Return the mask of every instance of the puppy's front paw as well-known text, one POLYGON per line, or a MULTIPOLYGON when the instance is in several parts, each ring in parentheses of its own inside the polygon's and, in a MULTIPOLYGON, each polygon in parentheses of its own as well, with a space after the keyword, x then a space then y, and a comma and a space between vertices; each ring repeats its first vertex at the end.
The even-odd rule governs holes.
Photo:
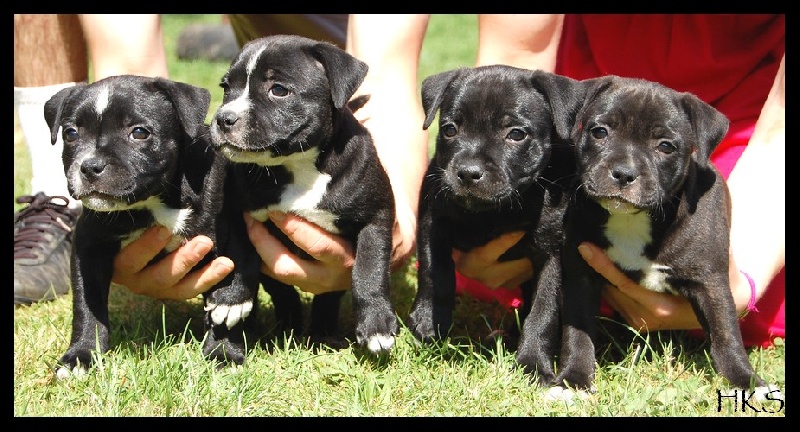
POLYGON ((55 368, 56 377, 60 379, 66 379, 72 376, 81 377, 87 375, 92 359, 91 350, 71 350, 62 356, 55 368))
POLYGON ((763 402, 769 400, 776 401, 780 400, 784 400, 781 390, 775 385, 767 385, 769 386, 756 387, 754 391, 755 395, 754 396, 759 402, 763 402))
POLYGON ((237 324, 249 316, 253 308, 253 301, 249 300, 239 304, 228 305, 226 304, 216 304, 209 299, 204 308, 205 311, 210 312, 211 319, 214 325, 220 325, 224 323, 229 330, 237 324))
POLYGON ((366 346, 369 351, 376 355, 383 353, 389 352, 393 346, 395 341, 395 337, 391 335, 375 335, 370 337, 366 341, 366 346))
POLYGON ((407 326, 416 339, 424 343, 429 343, 435 341, 437 336, 434 330, 433 321, 430 319, 424 319, 419 316, 422 315, 411 310, 407 322, 407 326))
POLYGON ((741 398, 747 400, 753 400, 759 402, 784 400, 781 390, 775 385, 770 385, 766 386, 755 387, 752 393, 745 389, 737 388, 731 388, 720 392, 720 397, 735 398, 741 398))
POLYGON ((207 336, 203 349, 204 356, 211 361, 216 360, 221 365, 240 365, 244 363, 245 359, 245 354, 244 344, 238 340, 233 340, 226 336, 216 335, 213 329, 207 336))
POLYGON ((582 400, 587 400, 590 396, 590 392, 594 393, 594 389, 590 389, 589 391, 583 390, 577 390, 577 391, 559 386, 553 386, 548 389, 545 396, 545 401, 550 402, 555 402, 559 401, 564 402, 569 406, 573 405, 576 398, 582 400))
POLYGON ((356 334, 357 340, 360 345, 365 347, 374 354, 379 354, 389 352, 394 344, 398 326, 397 316, 392 312, 383 313, 383 314, 362 320, 356 327, 356 334))

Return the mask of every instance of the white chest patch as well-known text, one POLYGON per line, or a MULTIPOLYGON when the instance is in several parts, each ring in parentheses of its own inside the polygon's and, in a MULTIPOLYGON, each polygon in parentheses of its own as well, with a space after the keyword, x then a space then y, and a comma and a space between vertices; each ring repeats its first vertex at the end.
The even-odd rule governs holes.
POLYGON ((336 234, 340 233, 334 222, 337 216, 327 211, 318 209, 317 206, 326 192, 332 176, 318 171, 315 166, 317 152, 313 150, 305 153, 300 157, 287 158, 283 164, 293 175, 294 182, 286 187, 279 202, 268 207, 250 212, 252 217, 263 222, 267 219, 267 212, 273 210, 296 214, 318 225, 327 231, 336 234))
POLYGON ((652 241, 650 219, 646 211, 635 213, 611 213, 605 228, 605 235, 612 244, 606 251, 608 257, 622 269, 643 271, 643 275, 639 284, 648 289, 658 292, 675 292, 667 282, 665 272, 671 269, 667 266, 662 265, 649 260, 644 254, 644 248, 652 241))
MULTIPOLYGON (((185 233, 187 222, 193 211, 192 209, 173 209, 166 206, 156 197, 151 197, 146 200, 130 207, 130 209, 145 209, 150 210, 153 215, 155 222, 169 228, 173 235, 173 238, 165 249, 170 252, 176 249, 177 247, 186 242, 185 233)), ((145 230, 145 228, 133 232, 122 240, 123 247, 139 237, 145 230)))

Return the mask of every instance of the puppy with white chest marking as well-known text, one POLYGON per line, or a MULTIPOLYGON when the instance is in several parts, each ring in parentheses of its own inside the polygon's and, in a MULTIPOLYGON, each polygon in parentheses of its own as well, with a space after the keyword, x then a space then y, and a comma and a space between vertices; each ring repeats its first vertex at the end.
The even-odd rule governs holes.
POLYGON ((600 246, 626 275, 647 289, 684 296, 688 299, 709 340, 711 359, 716 370, 736 387, 766 392, 767 384, 754 372, 743 344, 729 282, 730 197, 724 180, 708 158, 728 131, 728 120, 724 115, 692 94, 679 92, 656 83, 636 79, 608 76, 584 81, 586 97, 572 130, 579 171, 579 184, 567 214, 567 237, 564 252, 563 316, 564 324, 558 384, 592 390, 595 362, 593 339, 600 305, 600 291, 607 282, 586 263, 576 249, 581 242, 589 241, 600 246))
MULTIPOLYGON (((539 383, 550 384, 554 378, 553 359, 558 348, 559 323, 559 297, 561 278, 560 250, 563 243, 563 218, 568 194, 567 189, 575 172, 573 152, 566 138, 572 114, 579 101, 572 89, 577 81, 557 75, 500 65, 446 71, 426 78, 422 85, 422 100, 426 116, 424 127, 428 127, 439 112, 439 129, 435 152, 423 181, 420 197, 418 235, 418 292, 408 318, 409 328, 418 339, 428 341, 444 337, 450 330, 455 302, 455 267, 452 257, 453 248, 468 251, 510 231, 523 230, 527 235, 502 256, 500 260, 530 259, 536 272, 534 277, 521 285, 524 301, 521 316, 524 320, 517 350, 517 360, 529 374, 537 373, 539 383)), ((513 327, 510 336, 516 335, 513 327)))
MULTIPOLYGON (((253 40, 244 46, 222 79, 224 100, 213 121, 211 135, 215 148, 233 162, 234 178, 226 192, 239 198, 239 220, 244 211, 263 223, 299 256, 312 259, 288 240, 267 218, 267 212, 273 210, 297 214, 331 232, 347 238, 355 245, 356 257, 352 272, 352 294, 357 341, 374 353, 387 352, 393 345, 399 325, 389 296, 390 262, 394 216, 394 200, 389 180, 379 160, 369 132, 355 118, 346 103, 366 76, 367 65, 334 45, 297 36, 280 35, 253 40)), ((237 230, 239 238, 228 240, 223 254, 231 257, 257 293, 257 277, 272 299, 281 330, 300 334, 303 325, 300 298, 295 288, 260 274, 260 259, 245 233, 237 230)), ((338 319, 342 291, 317 295, 313 298, 309 333, 312 340, 336 344, 339 336, 338 319)))
MULTIPOLYGON (((114 258, 121 247, 155 224, 167 226, 176 237, 166 250, 171 251, 184 239, 203 234, 214 240, 222 201, 222 189, 227 161, 217 155, 207 142, 208 129, 203 123, 210 101, 209 91, 188 84, 157 78, 122 75, 61 90, 45 104, 44 115, 55 144, 60 129, 64 142, 63 159, 70 194, 82 203, 83 209, 75 229, 71 259, 73 298, 72 338, 68 351, 60 358, 57 374, 62 377, 88 368, 92 360, 92 351, 105 352, 109 349, 108 297, 114 258)), ((248 314, 246 304, 244 308, 222 308, 213 312, 218 324, 233 326, 248 314)), ((203 265, 216 255, 211 253, 198 265, 203 265)))

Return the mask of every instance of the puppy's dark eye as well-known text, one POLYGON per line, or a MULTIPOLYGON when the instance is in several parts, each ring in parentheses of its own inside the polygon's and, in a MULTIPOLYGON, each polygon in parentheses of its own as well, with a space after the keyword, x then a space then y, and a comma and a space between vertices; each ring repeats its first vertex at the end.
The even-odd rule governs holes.
POLYGON ((78 138, 78 131, 74 128, 70 127, 63 130, 62 137, 63 135, 63 141, 66 142, 73 142, 77 140, 78 138))
POLYGON ((223 95, 227 96, 230 92, 230 87, 226 81, 222 81, 219 85, 223 90, 223 95))
POLYGON ((523 130, 514 128, 516 129, 513 129, 507 134, 506 139, 514 141, 520 141, 526 138, 527 135, 523 130))
POLYGON ((666 141, 660 141, 657 147, 658 151, 659 151, 665 154, 670 154, 677 150, 677 148, 672 142, 666 141))
POLYGON ((290 91, 286 88, 278 84, 276 84, 271 87, 269 91, 273 96, 280 97, 284 97, 288 95, 290 91))
POLYGON ((451 138, 456 135, 457 131, 456 127, 452 124, 448 124, 441 127, 441 131, 444 136, 448 138, 451 138))
POLYGON ((590 130, 590 133, 594 139, 603 139, 607 137, 608 133, 608 131, 603 127, 595 127, 590 130))
POLYGON ((130 138, 136 140, 144 140, 150 137, 150 132, 146 129, 142 127, 134 127, 130 134, 130 138))

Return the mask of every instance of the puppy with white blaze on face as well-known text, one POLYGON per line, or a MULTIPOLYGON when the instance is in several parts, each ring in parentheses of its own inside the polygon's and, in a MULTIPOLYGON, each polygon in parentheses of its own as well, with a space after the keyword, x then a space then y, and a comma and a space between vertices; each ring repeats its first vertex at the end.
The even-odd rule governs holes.
MULTIPOLYGON (((205 89, 167 79, 122 75, 61 90, 45 104, 44 115, 54 144, 60 131, 64 142, 63 159, 70 194, 82 203, 83 209, 75 229, 71 255, 73 300, 72 340, 67 351, 58 362, 57 375, 61 378, 85 371, 93 361, 92 351, 105 352, 109 349, 109 329, 108 298, 115 254, 125 245, 154 224, 164 225, 173 233, 173 239, 161 256, 174 249, 186 239, 203 234, 215 240, 223 200, 222 193, 227 161, 213 151, 207 141, 208 129, 203 123, 210 101, 210 93, 205 89)), ((233 333, 247 316, 253 303, 246 300, 210 310, 216 324, 221 324, 233 333)), ((207 300, 218 291, 237 290, 233 280, 227 279, 205 294, 207 300)), ((237 363, 243 362, 243 351, 230 351, 227 360, 237 363)), ((216 253, 211 253, 197 265, 201 266, 217 257, 216 253)), ((206 346, 206 354, 217 348, 206 346)))
MULTIPOLYGON (((271 297, 281 332, 299 335, 304 332, 302 305, 296 288, 261 274, 259 256, 250 241, 241 220, 244 212, 263 223, 295 253, 307 259, 314 258, 292 244, 268 218, 268 213, 275 211, 296 214, 330 232, 344 237, 355 245, 356 257, 352 272, 352 298, 356 324, 355 332, 358 343, 376 354, 388 352, 394 344, 399 325, 389 295, 391 239, 395 215, 394 200, 388 177, 380 162, 369 132, 354 117, 348 102, 366 75, 367 65, 334 45, 297 36, 280 35, 253 40, 244 46, 221 81, 225 97, 212 123, 211 136, 215 149, 231 161, 232 177, 226 188, 226 200, 231 220, 230 238, 223 241, 224 254, 232 258, 255 295, 259 281, 271 297)), ((344 291, 314 295, 308 334, 313 342, 344 347, 338 322, 340 301, 344 291)))

